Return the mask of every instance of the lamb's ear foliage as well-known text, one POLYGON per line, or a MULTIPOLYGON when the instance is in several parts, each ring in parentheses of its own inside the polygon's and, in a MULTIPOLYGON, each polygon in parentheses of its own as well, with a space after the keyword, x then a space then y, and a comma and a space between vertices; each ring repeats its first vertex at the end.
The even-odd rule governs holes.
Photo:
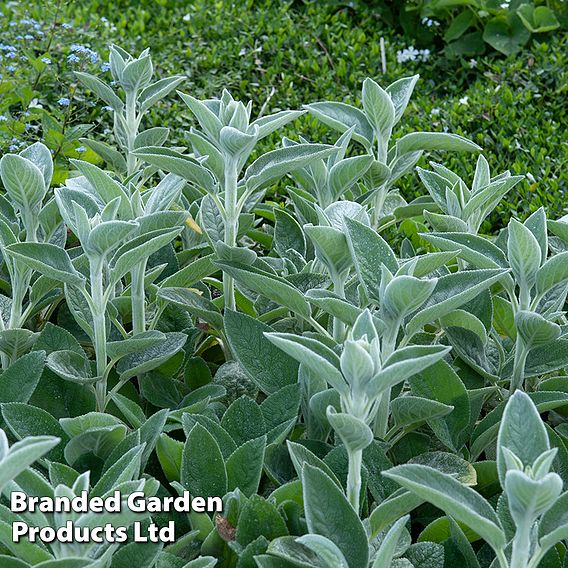
MULTIPOLYGON (((507 566, 537 566, 550 548, 567 536, 568 524, 559 517, 559 506, 568 498, 566 493, 562 493, 563 483, 559 475, 550 470, 557 452, 556 448, 551 449, 546 428, 533 401, 526 393, 516 392, 509 398, 502 417, 497 440, 497 465, 499 479, 514 528, 514 535, 510 545, 510 563, 501 564, 507 566)), ((459 522, 476 531, 494 550, 498 558, 506 562, 507 539, 500 519, 489 503, 474 490, 466 487, 451 477, 426 466, 406 464, 391 469, 384 474, 445 512, 459 522)))
MULTIPOLYGON (((83 140, 103 161, 71 160, 72 171, 63 186, 50 190, 54 169, 50 150, 40 142, 0 160, 0 253, 0 355, 0 404, 5 432, 0 429, 0 491, 6 500, 13 490, 35 495, 104 497, 114 492, 222 498, 221 514, 157 515, 158 523, 176 519, 180 540, 171 546, 98 546, 93 543, 11 543, 9 527, 16 520, 54 529, 71 520, 87 527, 99 523, 92 514, 16 514, 0 504, 0 565, 117 568, 133 564, 146 568, 234 566, 336 566, 342 568, 437 568, 461 561, 473 568, 491 563, 502 568, 533 568, 555 556, 558 543, 568 540, 564 414, 568 345, 565 307, 568 284, 568 219, 548 220, 542 207, 525 219, 513 219, 496 235, 479 234, 482 224, 522 177, 492 173, 486 159, 480 155, 471 181, 436 162, 416 171, 428 194, 407 203, 395 188, 398 178, 412 171, 423 154, 430 151, 478 152, 480 148, 468 139, 448 133, 426 132, 395 134, 419 77, 405 77, 384 88, 370 77, 363 82, 360 107, 328 100, 254 117, 251 104, 236 100, 227 90, 208 100, 178 93, 196 123, 185 135, 189 148, 167 146, 169 130, 161 126, 144 129, 152 107, 179 86, 183 77, 156 79, 149 50, 135 56, 113 45, 108 56, 113 84, 82 72, 76 75, 83 87, 114 110, 113 146, 101 140, 83 140), (338 133, 329 145, 296 135, 270 148, 270 135, 287 127, 306 112, 338 133)), ((112 522, 126 527, 151 520, 124 509, 112 522)))

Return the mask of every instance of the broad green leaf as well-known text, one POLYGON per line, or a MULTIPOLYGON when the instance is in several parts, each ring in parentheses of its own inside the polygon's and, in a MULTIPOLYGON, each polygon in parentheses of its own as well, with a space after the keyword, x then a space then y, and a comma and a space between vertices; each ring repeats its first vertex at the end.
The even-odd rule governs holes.
POLYGON ((531 349, 550 344, 554 341, 559 338, 562 333, 561 326, 547 320, 539 314, 530 311, 520 310, 515 315, 515 325, 518 333, 522 339, 524 345, 527 349, 531 349))
POLYGON ((261 435, 266 431, 266 427, 263 415, 259 405, 250 397, 243 395, 234 401, 225 412, 221 421, 221 425, 231 436, 237 445, 240 446, 249 440, 254 439, 261 435))
POLYGON ((456 520, 475 530, 495 550, 502 550, 506 544, 505 536, 498 517, 487 501, 472 489, 464 485, 449 475, 440 472, 430 467, 416 464, 407 464, 392 468, 382 475, 394 480, 420 497, 441 509, 456 520))
POLYGON ((345 235, 342 231, 333 227, 304 225, 304 231, 312 242, 316 253, 316 257, 326 266, 331 273, 341 274, 350 268, 352 264, 345 235))
POLYGON ((75 75, 79 81, 106 103, 113 108, 114 111, 120 113, 124 106, 123 102, 108 85, 96 77, 90 74, 82 72, 74 72, 75 75))
POLYGON ((407 429, 413 428, 429 420, 442 417, 450 413, 455 407, 444 404, 435 400, 409 395, 411 396, 400 396, 394 399, 391 403, 391 411, 396 424, 400 427, 407 429))
POLYGON ((306 520, 309 532, 323 536, 332 541, 341 551, 351 568, 359 568, 367 565, 369 558, 369 552, 366 532, 354 509, 349 503, 340 488, 324 472, 305 463, 302 478, 306 520))
POLYGON ((29 160, 40 170, 43 176, 46 189, 49 188, 52 180, 53 172, 53 158, 50 150, 42 142, 35 142, 20 152, 20 156, 29 160))
POLYGON ((171 77, 163 78, 144 88, 138 96, 138 102, 141 112, 143 113, 157 102, 165 97, 174 89, 186 79, 184 76, 173 76, 171 77))
MULTIPOLYGON (((12 445, 4 456, 0 460, 0 491, 12 480, 14 479, 29 466, 46 454, 60 442, 60 439, 49 436, 32 436, 24 439, 12 445)), ((0 447, 7 447, 8 443, 4 432, 0 430, 0 447)))
POLYGON ((333 429, 339 437, 348 451, 353 452, 364 449, 371 444, 373 437, 373 433, 367 424, 360 419, 347 413, 337 412, 330 405, 327 410, 327 418, 333 429))
POLYGON ((364 113, 358 109, 350 105, 344 103, 324 101, 304 105, 309 112, 319 120, 328 126, 342 133, 355 126, 355 128, 352 135, 353 139, 364 145, 367 149, 371 147, 373 139, 373 130, 364 113))
POLYGON ((183 452, 181 471, 181 484, 194 495, 205 497, 223 497, 227 491, 227 474, 224 461, 217 443, 211 434, 200 424, 196 424, 188 435, 183 452))
POLYGON ((21 210, 29 215, 32 211, 36 211, 45 196, 47 189, 43 174, 39 167, 30 160, 15 154, 5 154, 0 161, 0 177, 9 196, 18 206, 21 210))
POLYGON ((466 233, 446 232, 441 233, 421 233, 420 236, 437 247, 444 251, 454 251, 458 252, 458 256, 477 268, 485 269, 496 268, 508 268, 508 262, 502 250, 488 240, 479 236, 466 233))
POLYGON ((482 151, 481 147, 466 138, 455 134, 431 132, 413 132, 403 136, 397 140, 396 145, 398 155, 422 150, 427 151, 441 150, 460 151, 482 151))
POLYGON ((44 367, 46 352, 37 350, 25 355, 21 357, 14 363, 7 368, 0 376, 0 403, 18 402, 19 403, 27 403, 35 390, 40 380, 44 367))
POLYGON ((74 351, 66 350, 52 352, 47 358, 46 364, 48 368, 60 377, 68 381, 86 385, 92 384, 98 381, 101 377, 93 376, 90 362, 85 356, 74 351))
POLYGON ((137 375, 147 372, 160 366, 177 353, 183 348, 187 340, 187 335, 180 332, 165 333, 165 339, 159 343, 146 348, 126 356, 120 360, 116 368, 121 377, 121 380, 126 380, 137 375))
POLYGON ((255 439, 249 440, 235 450, 228 458, 226 462, 227 479, 229 492, 238 488, 248 497, 257 493, 263 469, 264 459, 264 454, 266 446, 266 436, 264 435, 255 439))
POLYGON ((164 333, 154 330, 152 330, 136 334, 123 340, 108 342, 107 345, 107 354, 109 358, 116 360, 144 349, 157 345, 166 339, 166 335, 164 333))
POLYGON ((120 198, 119 214, 125 219, 132 219, 132 210, 126 189, 103 170, 92 164, 82 160, 70 159, 71 162, 87 180, 105 204, 110 203, 113 199, 120 198))
POLYGON ((395 109, 395 118, 394 123, 396 124, 400 119, 405 111, 413 91, 415 85, 419 78, 419 75, 413 75, 415 76, 405 77, 398 80, 389 85, 385 90, 390 96, 395 109))
POLYGON ((379 161, 385 161, 388 142, 390 138, 395 120, 395 108, 390 95, 369 77, 363 82, 362 93, 362 104, 366 117, 371 124, 384 154, 383 156, 379 156, 379 161))
POLYGON ((244 175, 248 190, 252 192, 277 180, 294 170, 304 167, 313 161, 327 157, 337 151, 336 147, 322 144, 300 144, 292 146, 278 149, 266 153, 252 163, 247 169, 244 175))
POLYGON ((507 402, 501 421, 497 441, 497 466, 501 485, 504 486, 507 468, 502 448, 506 448, 515 454, 525 466, 532 466, 533 462, 545 451, 550 448, 549 438, 544 424, 534 403, 524 392, 516 391, 507 402))
POLYGON ((560 27, 560 23, 557 18, 554 11, 549 6, 534 6, 531 4, 523 4, 518 7, 516 12, 526 28, 532 33, 542 33, 554 30, 560 27))
POLYGON ((372 567, 375 568, 381 568, 385 566, 391 566, 398 544, 406 525, 410 518, 410 516, 406 515, 395 522, 382 540, 380 547, 376 554, 372 567))
POLYGON ((355 220, 346 218, 345 226, 348 243, 358 276, 368 296, 378 300, 381 276, 381 265, 383 264, 394 274, 398 269, 398 262, 391 248, 378 233, 371 228, 355 220))
POLYGON ((372 397, 376 396, 397 384, 421 372, 437 362, 448 354, 451 348, 442 346, 410 346, 397 349, 384 363, 382 370, 375 376, 367 388, 367 394, 372 397))
POLYGON ((73 286, 82 286, 85 281, 84 276, 75 269, 67 252, 63 249, 57 246, 46 243, 33 243, 17 243, 9 246, 4 250, 8 255, 20 261, 25 265, 56 281, 60 281, 73 286))
POLYGON ((264 334, 274 331, 271 327, 249 316, 227 309, 224 316, 225 333, 232 353, 249 376, 262 391, 268 394, 276 393, 281 387, 297 383, 298 364, 293 358, 274 345, 264 334))
POLYGON ((436 279, 426 280, 419 279, 412 276, 401 275, 396 277, 388 283, 384 289, 383 300, 381 306, 387 316, 395 321, 400 321, 409 314, 413 312, 417 309, 430 297, 436 286, 436 279))
POLYGON ((167 231, 160 229, 144 234, 121 246, 115 253, 110 262, 110 283, 117 283, 119 279, 129 272, 143 260, 147 258, 168 244, 181 232, 182 228, 178 227, 174 229, 167 231))
POLYGON ((258 126, 258 138, 259 140, 267 136, 280 128, 286 124, 294 120, 306 112, 304 111, 289 110, 285 110, 261 117, 252 122, 251 127, 258 126))
POLYGON ((137 224, 131 221, 109 221, 99 224, 92 229, 88 236, 87 242, 83 243, 84 252, 88 255, 103 257, 122 243, 127 237, 133 233, 137 226, 137 224))
POLYGON ((213 141, 218 141, 220 131, 223 125, 219 119, 211 109, 203 102, 196 99, 190 95, 182 93, 178 91, 178 93, 184 102, 195 116, 201 127, 213 141))
POLYGON ((424 499, 418 497, 415 493, 403 489, 399 489, 379 504, 372 512, 369 518, 371 533, 371 538, 374 538, 388 526, 417 507, 424 503, 424 499))
POLYGON ((191 156, 182 154, 174 150, 166 148, 152 146, 139 148, 133 152, 135 156, 164 171, 172 173, 209 192, 214 192, 216 187, 216 181, 212 173, 197 160, 191 156))
POLYGON ((296 539, 296 542, 301 544, 316 553, 319 558, 327 565, 332 566, 335 568, 349 568, 348 564, 340 550, 332 541, 320 535, 307 534, 296 539))
POLYGON ((238 521, 235 539, 241 546, 246 546, 262 535, 269 541, 282 536, 288 535, 288 530, 285 522, 283 518, 277 510, 274 504, 258 495, 252 495, 243 508, 238 521))
POLYGON ((172 304, 182 308, 213 326, 218 330, 222 330, 223 326, 223 318, 218 308, 211 301, 199 294, 187 288, 161 288, 158 292, 158 297, 172 304))
POLYGON ((443 417, 431 419, 428 423, 436 435, 444 444, 453 450, 457 450, 464 442, 463 438, 470 423, 470 409, 471 405, 466 388, 458 375, 446 361, 439 361, 411 378, 410 382, 412 394, 455 407, 452 412, 443 417))
POLYGON ((553 546, 557 543, 568 538, 568 492, 565 492, 557 499, 555 503, 542 517, 538 527, 541 547, 545 550, 553 546))
POLYGON ((339 363, 339 357, 329 348, 318 340, 306 337, 282 333, 266 333, 266 337, 275 345, 310 369, 316 376, 320 376, 341 394, 347 394, 348 390, 348 386, 340 370, 339 363))
POLYGON ((318 468, 330 477, 337 487, 342 488, 341 483, 328 465, 305 446, 301 444, 287 440, 286 443, 291 460, 298 476, 301 480, 303 470, 305 463, 317 468, 318 468))
POLYGON ((528 292, 535 283, 537 272, 541 264, 541 251, 539 243, 530 230, 521 223, 512 218, 508 226, 508 257, 511 268, 515 278, 521 288, 528 292))
POLYGON ((307 291, 305 296, 309 302, 343 322, 351 326, 355 323, 362 310, 330 291, 318 289, 312 289, 307 291))
POLYGON ((508 271, 499 269, 485 269, 459 272, 440 277, 432 294, 422 307, 412 318, 406 326, 406 334, 412 335, 420 330, 424 325, 442 317, 476 297, 481 291, 487 288, 502 277, 508 271))
POLYGON ((263 295, 279 304, 288 308, 295 313, 304 318, 309 318, 311 314, 310 306, 300 291, 283 278, 252 266, 244 265, 240 263, 227 261, 217 261, 216 263, 224 271, 233 276, 236 280, 257 293, 263 295))
POLYGON ((568 280, 568 251, 564 251, 553 256, 544 263, 538 270, 536 277, 536 289, 538 294, 543 294, 557 285, 568 280))
POLYGON ((355 156, 344 159, 336 163, 329 171, 329 183, 333 198, 337 199, 353 186, 358 180, 362 178, 369 169, 373 163, 373 157, 370 155, 362 155, 360 156, 355 156))

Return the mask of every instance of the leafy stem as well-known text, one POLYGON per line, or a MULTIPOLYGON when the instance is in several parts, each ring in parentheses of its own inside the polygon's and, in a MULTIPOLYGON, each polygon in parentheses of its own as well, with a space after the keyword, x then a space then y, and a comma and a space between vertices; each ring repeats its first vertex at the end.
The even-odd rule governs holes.
MULTIPOLYGON (((232 247, 236 246, 237 232, 238 228, 237 185, 237 163, 235 158, 226 157, 225 178, 225 220, 224 235, 225 245, 232 247)), ((235 299, 234 282, 233 277, 224 271, 223 276, 224 302, 225 308, 234 310, 236 305, 235 299)))

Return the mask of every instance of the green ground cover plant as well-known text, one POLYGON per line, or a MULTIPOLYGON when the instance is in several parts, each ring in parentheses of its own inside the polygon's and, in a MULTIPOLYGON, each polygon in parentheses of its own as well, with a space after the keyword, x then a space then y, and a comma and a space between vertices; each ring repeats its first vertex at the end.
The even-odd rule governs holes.
MULTIPOLYGON (((76 50, 52 40, 59 53, 67 53, 59 89, 69 89, 68 105, 40 94, 41 80, 21 99, 26 68, 5 84, 3 132, 31 123, 20 143, 10 143, 0 157, 0 354, 0 566, 10 568, 294 568, 563 568, 568 565, 568 321, 568 220, 563 173, 551 174, 527 207, 520 205, 527 183, 525 160, 498 157, 500 120, 488 135, 467 122, 467 131, 453 132, 431 114, 433 69, 421 79, 415 69, 371 75, 360 69, 332 92, 324 76, 314 97, 294 88, 281 60, 282 92, 259 99, 263 87, 241 82, 213 90, 214 80, 186 78, 187 70, 159 57, 172 35, 155 33, 156 50, 132 42, 95 49, 106 35, 116 34, 145 9, 128 7, 118 23, 106 25, 79 3, 75 19, 63 27, 64 6, 53 6, 53 31, 87 34, 91 46, 76 50), (37 497, 130 495, 141 491, 148 497, 196 496, 223 499, 222 513, 123 513, 109 517, 87 513, 13 512, 9 495, 17 491, 37 497), (78 527, 176 524, 174 543, 12 542, 12 524, 22 522, 38 529, 58 530, 71 520, 78 527), (39 116, 25 116, 31 97, 43 100, 39 116), (76 107, 76 117, 60 117, 57 106, 76 107), (425 121, 419 106, 428 101, 425 121)), ((280 14, 289 31, 308 13, 329 32, 363 11, 306 4, 304 11, 265 6, 266 14, 280 14)), ((561 134, 553 126, 565 87, 548 77, 555 85, 539 112, 549 113, 551 161, 562 163, 561 134)), ((185 33, 207 27, 204 19, 222 8, 239 12, 238 4, 204 8, 198 3, 176 22, 185 33)), ((561 35, 554 47, 540 43, 534 57, 562 67, 561 35)), ((220 40, 219 54, 201 51, 199 66, 208 64, 230 47, 220 40)), ((131 25, 142 34, 160 24, 143 17, 131 25)), ((252 26, 253 4, 242 4, 239 22, 252 26)), ((229 76, 255 77, 266 74, 242 66, 229 76)), ((40 36, 35 59, 52 55, 40 36)), ((217 19, 215 34, 226 34, 227 19, 217 19)), ((540 88, 534 79, 511 97, 540 88)), ((523 71, 508 59, 510 80, 523 71)), ((526 130, 547 137, 546 125, 526 130)), ((31 19, 12 28, 43 26, 31 19)), ((347 61, 329 48, 331 61, 347 61)), ((171 48, 182 52, 183 34, 171 48)))

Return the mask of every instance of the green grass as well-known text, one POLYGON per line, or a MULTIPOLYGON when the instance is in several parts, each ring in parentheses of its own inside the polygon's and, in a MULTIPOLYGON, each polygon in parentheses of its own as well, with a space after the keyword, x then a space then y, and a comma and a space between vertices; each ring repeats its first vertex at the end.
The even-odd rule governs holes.
MULTIPOLYGON (((482 146, 495 174, 507 169, 526 176, 491 219, 485 230, 502 226, 512 213, 522 216, 544 204, 552 218, 567 213, 568 147, 565 138, 568 97, 566 33, 549 34, 540 42, 533 41, 524 52, 506 59, 496 54, 477 58, 475 67, 468 59, 449 59, 440 53, 432 53, 429 61, 397 63, 396 52, 408 46, 408 39, 395 35, 370 7, 350 8, 324 1, 286 3, 255 1, 236 2, 197 0, 190 5, 172 0, 139 3, 134 8, 130 2, 107 3, 94 1, 61 4, 58 19, 71 23, 88 46, 102 54, 110 41, 137 52, 150 45, 159 76, 184 73, 188 78, 181 89, 198 97, 215 97, 226 87, 237 97, 253 100, 255 111, 271 112, 283 108, 298 108, 305 103, 328 98, 357 104, 362 80, 369 75, 384 85, 402 76, 418 73, 422 76, 400 130, 446 130, 470 137, 482 146), (387 70, 383 75, 379 43, 382 36, 386 42, 387 70), (109 18, 109 25, 101 25, 101 17, 109 18)), ((173 128, 172 141, 182 144, 191 120, 181 101, 174 97, 162 105, 150 119, 156 123, 173 128)), ((311 139, 332 141, 334 135, 309 117, 302 117, 293 128, 311 139)), ((472 179, 475 156, 448 155, 436 157, 467 179, 472 179)), ((96 108, 85 111, 80 120, 94 121, 101 137, 110 117, 96 108)), ((425 193, 416 176, 408 176, 399 185, 406 198, 425 193)), ((31 13, 39 20, 49 12, 41 2, 27 4, 31 13)), ((71 40, 62 34, 54 39, 54 48, 64 54, 71 40)), ((45 97, 45 89, 54 88, 46 76, 36 88, 45 97)), ((75 104, 83 105, 84 90, 78 86, 75 104)), ((54 84, 65 91, 64 80, 54 84)), ((50 3, 51 17, 55 17, 54 3, 50 3)), ((275 144, 279 139, 273 138, 266 143, 275 144)), ((5 20, 10 17, 4 5, 5 20)))

